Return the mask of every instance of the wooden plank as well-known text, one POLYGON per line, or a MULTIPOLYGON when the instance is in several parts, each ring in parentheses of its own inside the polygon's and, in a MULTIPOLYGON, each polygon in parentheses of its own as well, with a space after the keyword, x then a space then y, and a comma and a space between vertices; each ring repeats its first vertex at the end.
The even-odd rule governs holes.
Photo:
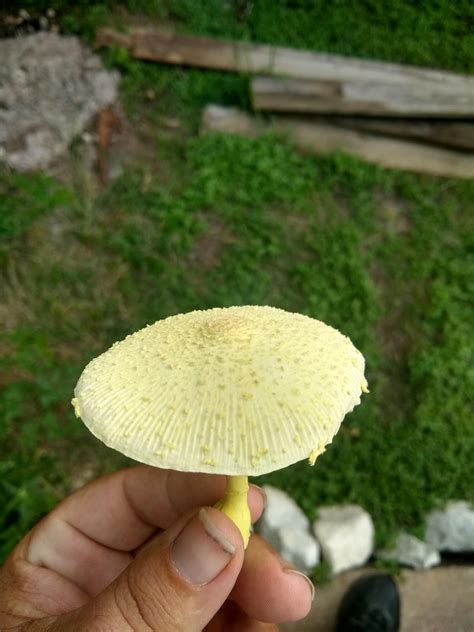
MULTIPOLYGON (((464 121, 460 122, 456 121, 376 118, 337 116, 315 116, 302 119, 309 123, 316 123, 370 132, 377 134, 407 138, 413 138, 436 145, 444 145, 457 148, 474 150, 474 121, 470 122, 464 121)), ((215 131, 226 131, 230 129, 235 133, 240 133, 245 136, 255 136, 262 131, 262 121, 258 118, 253 118, 241 110, 234 108, 221 108, 217 106, 210 106, 203 111, 203 122, 205 129, 208 125, 207 120, 209 116, 209 128, 215 131)), ((280 121, 284 122, 286 118, 282 116, 280 121)))
POLYGON ((257 77, 252 80, 252 102, 255 109, 280 112, 351 114, 399 117, 460 117, 464 118, 474 116, 474 93, 456 91, 451 89, 441 88, 436 84, 425 83, 401 85, 385 82, 382 78, 378 83, 362 81, 357 79, 341 81, 314 81, 269 77, 257 77))
POLYGON ((470 150, 474 150, 474 120, 461 120, 413 119, 347 116, 312 116, 307 122, 323 123, 346 128, 404 138, 417 139, 431 144, 470 150))
POLYGON ((303 121, 294 117, 274 118, 272 122, 266 124, 249 115, 234 108, 225 108, 218 106, 209 106, 203 111, 202 131, 216 131, 255 136, 268 129, 276 130, 285 134, 300 147, 324 154, 329 154, 339 150, 357 156, 385 167, 407 170, 439 176, 445 176, 472 179, 474 175, 474 153, 461 152, 429 146, 425 144, 375 135, 370 133, 346 129, 328 124, 303 121))
MULTIPOLYGON (((444 145, 457 148, 474 150, 474 121, 456 121, 405 119, 373 118, 354 116, 313 116, 301 118, 302 122, 322 124, 351 129, 404 138, 412 138, 436 145, 444 145)), ((245 136, 257 135, 261 130, 262 122, 258 117, 253 118, 246 113, 236 108, 228 108, 217 106, 208 106, 203 113, 203 121, 204 127, 208 127, 207 118, 209 116, 209 128, 218 131, 240 133, 245 136)), ((285 122, 285 116, 280 116, 281 124, 285 122)), ((291 122, 295 117, 290 117, 291 122)))
POLYGON ((101 28, 97 30, 94 45, 99 48, 116 45, 131 51, 133 40, 131 35, 118 32, 108 28, 101 28))
POLYGON ((381 136, 377 136, 366 132, 346 130, 330 125, 304 123, 293 121, 275 125, 275 129, 287 131, 294 142, 304 147, 312 148, 323 153, 329 153, 339 150, 358 156, 386 167, 409 170, 441 176, 451 176, 470 179, 474 177, 474 154, 433 147, 411 141, 397 139, 381 136))
MULTIPOLYGON (((130 34, 132 41, 132 54, 137 58, 173 64, 177 64, 249 73, 256 73, 321 81, 353 81, 418 85, 422 83, 432 84, 444 93, 448 90, 474 95, 474 78, 449 72, 399 64, 380 62, 312 52, 288 48, 234 41, 179 35, 157 29, 133 30, 130 34)), ((111 39, 110 30, 104 39, 103 30, 99 28, 96 41, 100 45, 109 45, 105 42, 111 39)))

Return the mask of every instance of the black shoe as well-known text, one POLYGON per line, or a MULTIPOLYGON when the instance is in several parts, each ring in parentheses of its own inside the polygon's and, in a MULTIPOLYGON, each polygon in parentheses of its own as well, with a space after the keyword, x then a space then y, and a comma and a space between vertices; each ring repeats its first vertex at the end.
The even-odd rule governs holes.
POLYGON ((376 574, 362 577, 354 582, 344 596, 338 611, 337 632, 398 632, 400 624, 400 596, 395 582, 390 575, 376 574))

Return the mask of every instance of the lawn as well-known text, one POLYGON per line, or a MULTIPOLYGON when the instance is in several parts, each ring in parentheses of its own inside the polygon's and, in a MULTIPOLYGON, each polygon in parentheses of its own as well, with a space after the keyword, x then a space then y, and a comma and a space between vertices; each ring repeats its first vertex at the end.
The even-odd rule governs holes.
MULTIPOLYGON (((365 354, 371 392, 346 420, 332 445, 312 469, 305 462, 263 478, 290 491, 311 518, 322 503, 357 502, 373 514, 379 543, 387 543, 401 526, 419 534, 426 511, 449 498, 474 499, 474 430, 472 425, 474 253, 474 183, 384 170, 341 154, 325 158, 303 154, 283 138, 269 135, 257 140, 196 134, 199 108, 210 100, 247 106, 249 78, 224 73, 165 68, 131 60, 118 48, 104 55, 106 63, 122 70, 122 99, 130 121, 140 129, 154 160, 131 156, 126 168, 110 185, 99 190, 87 189, 79 177, 66 182, 41 174, 18 175, 0 168, 0 557, 5 555, 20 536, 68 491, 89 477, 122 466, 126 461, 91 438, 73 414, 69 401, 83 366, 115 340, 159 318, 191 309, 247 304, 268 304, 316 317, 344 331, 365 354), (164 136, 163 117, 179 119, 182 133, 164 136)), ((182 30, 469 71, 474 70, 473 8, 466 2, 331 2, 265 2, 129 2, 127 8, 95 3, 86 14, 56 2, 62 27, 89 39, 98 23, 127 24, 133 11, 172 21, 182 30)))

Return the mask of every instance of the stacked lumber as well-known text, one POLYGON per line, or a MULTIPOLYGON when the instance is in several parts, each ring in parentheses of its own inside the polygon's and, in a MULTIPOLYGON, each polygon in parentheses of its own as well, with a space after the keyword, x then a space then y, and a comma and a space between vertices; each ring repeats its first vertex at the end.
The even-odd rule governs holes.
POLYGON ((384 135, 402 138, 419 140, 425 143, 467 150, 474 150, 474 121, 463 120, 449 121, 444 120, 402 119, 375 117, 336 116, 312 116, 308 121, 330 124, 342 127, 384 135))
POLYGON ((257 77, 252 82, 253 105, 256 109, 289 112, 351 114, 398 117, 459 118, 474 116, 474 84, 469 77, 463 82, 447 81, 443 83, 429 80, 426 76, 413 81, 408 77, 402 82, 389 82, 380 77, 378 81, 367 81, 356 76, 349 80, 308 80, 265 77, 257 77))
MULTIPOLYGON (((469 178, 474 176, 474 78, 449 72, 375 61, 356 59, 273 46, 179 35, 161 30, 135 30, 126 35, 102 28, 97 34, 96 44, 100 46, 121 45, 134 57, 143 60, 246 73, 256 75, 251 81, 252 102, 255 110, 274 113, 273 121, 267 124, 290 135, 296 142, 324 153, 340 149, 386 166, 431 173, 469 178)), ((233 112, 219 118, 222 131, 256 134, 266 126, 246 114, 233 112), (241 127, 240 131, 231 129, 237 121, 241 127)), ((204 114, 205 127, 210 129, 218 123, 207 124, 211 116, 204 114)))
POLYGON ((329 154, 339 150, 355 155, 388 168, 402 169, 435 175, 463 178, 474 178, 474 153, 460 152, 413 142, 406 140, 376 135, 360 131, 346 129, 326 123, 307 122, 296 117, 276 117, 267 123, 238 109, 212 105, 208 105, 203 112, 202 129, 206 132, 224 132, 250 137, 258 136, 268 130, 280 132, 286 135, 298 146, 324 154, 329 154))

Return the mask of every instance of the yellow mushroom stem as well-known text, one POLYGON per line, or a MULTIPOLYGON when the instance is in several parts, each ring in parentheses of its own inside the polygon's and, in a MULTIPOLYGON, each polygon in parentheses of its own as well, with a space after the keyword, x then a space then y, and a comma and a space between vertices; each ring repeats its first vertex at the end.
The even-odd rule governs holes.
POLYGON ((249 541, 251 520, 247 494, 249 487, 247 476, 229 476, 227 482, 227 487, 224 497, 214 506, 229 517, 234 522, 241 532, 243 538, 245 549, 249 541))

